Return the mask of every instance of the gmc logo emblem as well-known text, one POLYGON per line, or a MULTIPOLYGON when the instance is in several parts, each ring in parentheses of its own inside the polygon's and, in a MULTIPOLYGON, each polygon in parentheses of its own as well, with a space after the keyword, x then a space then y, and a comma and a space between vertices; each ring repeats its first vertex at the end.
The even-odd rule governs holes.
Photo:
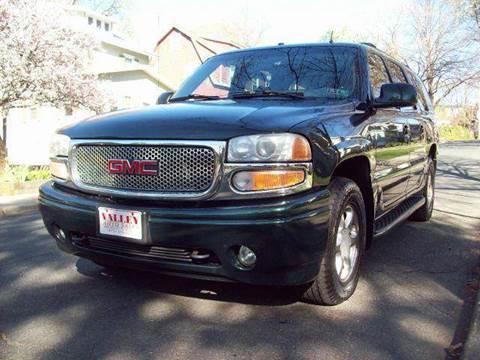
POLYGON ((108 159, 108 170, 109 174, 115 174, 138 175, 158 175, 159 169, 158 161, 150 160, 137 160, 115 159, 108 159))

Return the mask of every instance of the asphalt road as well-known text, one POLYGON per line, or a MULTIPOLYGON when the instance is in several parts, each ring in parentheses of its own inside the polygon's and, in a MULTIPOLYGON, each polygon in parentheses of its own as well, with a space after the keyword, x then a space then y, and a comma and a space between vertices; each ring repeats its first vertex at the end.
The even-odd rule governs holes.
POLYGON ((17 359, 319 359, 440 359, 446 356, 446 348, 463 341, 471 310, 468 282, 480 256, 480 142, 442 146, 439 164, 435 212, 430 223, 406 223, 375 243, 365 258, 359 287, 350 301, 335 307, 320 307, 297 302, 284 290, 184 280, 131 271, 110 272, 88 261, 64 254, 57 249, 45 230, 38 214, 34 213, 0 219, 0 358, 17 359))

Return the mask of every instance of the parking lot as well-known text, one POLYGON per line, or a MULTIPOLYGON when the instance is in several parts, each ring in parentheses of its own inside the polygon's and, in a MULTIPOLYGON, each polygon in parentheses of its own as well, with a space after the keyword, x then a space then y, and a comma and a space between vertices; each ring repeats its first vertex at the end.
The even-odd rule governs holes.
POLYGON ((375 243, 366 256, 358 289, 350 301, 335 307, 320 307, 299 302, 285 290, 173 278, 126 270, 111 272, 88 261, 64 254, 57 249, 36 212, 0 218, 0 358, 16 359, 283 359, 440 359, 448 356, 447 348, 464 341, 472 309, 471 292, 469 284, 480 258, 480 142, 443 144, 438 164, 435 211, 430 223, 408 223, 394 230, 375 243))

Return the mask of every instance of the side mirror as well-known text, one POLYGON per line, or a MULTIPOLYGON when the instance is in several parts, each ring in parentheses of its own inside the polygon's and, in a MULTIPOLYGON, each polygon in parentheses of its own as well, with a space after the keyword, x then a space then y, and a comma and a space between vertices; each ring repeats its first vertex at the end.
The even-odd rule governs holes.
POLYGON ((156 103, 159 105, 160 104, 167 104, 169 100, 174 93, 175 92, 169 91, 161 94, 158 98, 156 103))
POLYGON ((381 87, 380 97, 376 98, 374 101, 373 106, 377 108, 402 107, 415 106, 417 103, 417 92, 414 86, 406 83, 391 83, 387 84, 383 84, 381 87))

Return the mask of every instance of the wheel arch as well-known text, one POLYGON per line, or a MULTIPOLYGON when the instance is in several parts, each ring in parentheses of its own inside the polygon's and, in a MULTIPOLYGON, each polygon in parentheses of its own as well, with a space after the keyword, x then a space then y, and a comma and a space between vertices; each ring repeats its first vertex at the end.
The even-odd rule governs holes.
POLYGON ((365 204, 365 208, 367 219, 367 232, 366 247, 369 248, 373 238, 373 226, 375 213, 374 206, 374 195, 372 186, 371 171, 372 165, 370 159, 365 155, 358 155, 344 159, 337 164, 333 171, 330 179, 337 177, 342 177, 347 178, 355 182, 360 187, 365 204))

